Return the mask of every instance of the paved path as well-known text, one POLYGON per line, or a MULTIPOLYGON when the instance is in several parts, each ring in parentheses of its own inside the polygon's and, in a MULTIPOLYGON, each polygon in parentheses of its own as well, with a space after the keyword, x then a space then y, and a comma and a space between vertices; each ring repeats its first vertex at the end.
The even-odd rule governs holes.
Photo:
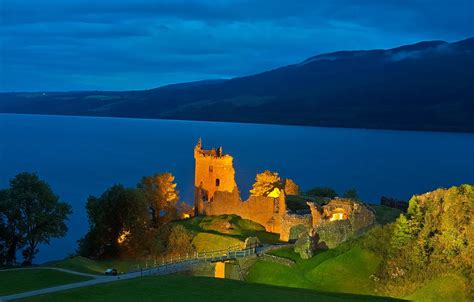
MULTIPOLYGON (((81 273, 65 269, 50 267, 41 267, 29 268, 29 269, 51 269, 79 275, 88 276, 95 279, 69 284, 36 290, 0 297, 0 302, 25 298, 38 295, 47 294, 65 290, 111 282, 122 280, 126 280, 144 276, 159 275, 165 275, 185 270, 195 265, 202 263, 209 262, 224 261, 232 259, 247 257, 257 254, 264 253, 270 250, 282 247, 283 245, 269 245, 254 249, 253 252, 249 253, 242 251, 228 252, 230 253, 207 258, 184 260, 180 262, 172 263, 163 265, 153 268, 122 274, 115 276, 96 275, 81 273)), ((9 269, 12 270, 19 270, 28 268, 19 268, 17 269, 9 269)))

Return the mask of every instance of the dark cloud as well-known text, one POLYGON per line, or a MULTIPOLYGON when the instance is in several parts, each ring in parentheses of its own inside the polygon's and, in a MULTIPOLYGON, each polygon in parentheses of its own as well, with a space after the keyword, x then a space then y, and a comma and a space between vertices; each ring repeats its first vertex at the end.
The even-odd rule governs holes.
POLYGON ((385 48, 432 39, 454 41, 474 35, 474 5, 472 0, 433 1, 421 0, 323 0, 319 1, 245 0, 169 0, 165 1, 119 0, 41 0, 2 0, 0 22, 0 90, 4 91, 105 89, 109 90, 150 88, 169 83, 214 78, 227 78, 249 74, 301 61, 316 54, 343 49, 360 49, 385 48))

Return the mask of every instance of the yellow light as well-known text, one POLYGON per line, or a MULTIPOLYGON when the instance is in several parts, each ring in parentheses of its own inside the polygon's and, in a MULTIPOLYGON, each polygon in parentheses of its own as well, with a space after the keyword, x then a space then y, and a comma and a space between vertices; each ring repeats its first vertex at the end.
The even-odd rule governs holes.
POLYGON ((118 243, 121 244, 125 241, 130 234, 130 231, 127 230, 123 231, 120 235, 117 240, 118 243))
POLYGON ((267 195, 268 197, 277 198, 279 197, 281 192, 280 189, 276 188, 275 188, 267 195))
POLYGON ((341 220, 345 219, 344 218, 344 214, 342 213, 336 213, 332 214, 332 215, 330 219, 330 221, 341 220))
POLYGON ((184 213, 183 216, 184 219, 186 219, 190 218, 190 214, 184 213))

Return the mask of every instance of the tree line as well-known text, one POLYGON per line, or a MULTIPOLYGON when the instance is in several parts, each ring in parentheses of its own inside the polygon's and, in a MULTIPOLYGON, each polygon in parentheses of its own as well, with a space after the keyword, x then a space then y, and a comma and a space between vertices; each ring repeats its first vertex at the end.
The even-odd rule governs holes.
POLYGON ((108 189, 100 197, 90 196, 87 201, 86 208, 89 221, 89 230, 85 236, 79 240, 78 252, 82 256, 93 258, 134 257, 149 256, 170 252, 170 246, 175 245, 172 241, 176 238, 186 237, 185 231, 176 226, 170 224, 169 222, 192 215, 193 208, 180 200, 174 177, 171 173, 162 173, 144 177, 140 181, 134 188, 127 188, 120 184, 114 185, 108 189))
MULTIPOLYGON (((92 258, 107 258, 121 256, 135 257, 168 251, 170 243, 178 248, 187 249, 186 240, 191 240, 184 229, 168 224, 172 221, 192 214, 192 208, 180 200, 174 177, 171 173, 162 173, 143 177, 134 188, 127 188, 120 184, 113 185, 99 196, 89 196, 86 203, 86 208, 89 224, 89 230, 78 242, 77 252, 81 255, 92 258)), ((34 173, 23 172, 10 179, 9 187, 0 190, 0 265, 17 265, 18 253, 23 257, 22 265, 30 265, 39 251, 40 244, 49 244, 51 239, 66 236, 68 228, 66 223, 72 213, 71 205, 63 201, 54 193, 49 185, 34 173)))

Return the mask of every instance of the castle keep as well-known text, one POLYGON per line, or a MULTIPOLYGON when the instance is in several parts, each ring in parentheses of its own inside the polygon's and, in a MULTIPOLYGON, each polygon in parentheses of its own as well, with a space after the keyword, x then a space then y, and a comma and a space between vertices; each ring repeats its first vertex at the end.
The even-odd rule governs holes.
POLYGON ((301 229, 315 229, 327 222, 345 220, 351 224, 354 233, 374 223, 374 214, 365 206, 350 200, 342 199, 333 200, 323 206, 313 202, 307 202, 311 213, 303 214, 294 214, 287 210, 285 191, 281 190, 276 194, 270 194, 266 196, 251 196, 243 202, 235 180, 235 171, 233 165, 233 157, 223 153, 222 148, 206 150, 202 148, 202 141, 200 140, 194 149, 195 167, 195 215, 204 215, 209 216, 227 214, 234 214, 246 219, 254 221, 264 226, 266 231, 279 234, 282 241, 296 240, 301 229))

